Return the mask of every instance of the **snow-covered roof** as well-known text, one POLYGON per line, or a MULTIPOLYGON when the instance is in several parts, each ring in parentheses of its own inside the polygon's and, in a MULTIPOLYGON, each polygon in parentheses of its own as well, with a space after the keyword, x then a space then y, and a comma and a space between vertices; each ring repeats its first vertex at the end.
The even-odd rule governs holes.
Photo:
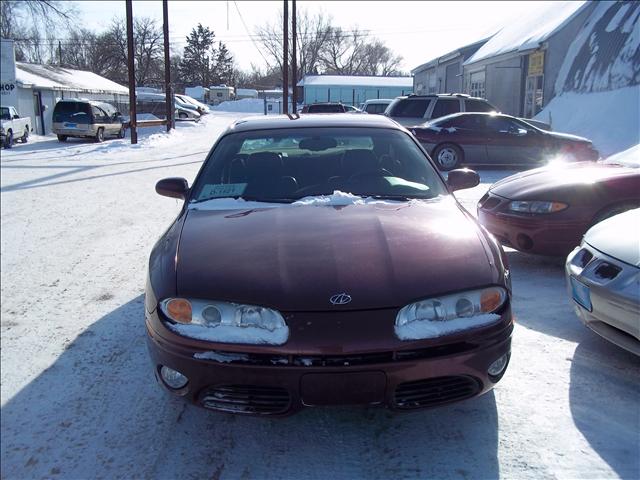
POLYGON ((258 91, 254 89, 242 88, 236 88, 236 95, 247 95, 258 96, 258 91))
POLYGON ((538 48, 540 44, 546 40, 557 31, 563 27, 590 3, 585 1, 565 1, 561 2, 554 2, 541 8, 536 12, 518 21, 504 27, 463 64, 468 65, 487 58, 516 51, 525 51, 538 48))
POLYGON ((128 88, 98 75, 92 72, 49 65, 35 64, 16 62, 16 82, 23 86, 34 86, 38 88, 90 92, 128 94, 128 88))
POLYGON ((326 75, 305 75, 297 84, 297 86, 331 86, 336 85, 347 86, 370 87, 403 87, 413 88, 413 78, 401 76, 360 76, 326 75))
POLYGON ((488 41, 491 37, 489 36, 475 42, 459 47, 444 54, 436 57, 418 66, 411 70, 411 74, 414 75, 419 72, 435 66, 440 62, 448 61, 458 56, 467 55, 469 50, 479 47, 488 41))

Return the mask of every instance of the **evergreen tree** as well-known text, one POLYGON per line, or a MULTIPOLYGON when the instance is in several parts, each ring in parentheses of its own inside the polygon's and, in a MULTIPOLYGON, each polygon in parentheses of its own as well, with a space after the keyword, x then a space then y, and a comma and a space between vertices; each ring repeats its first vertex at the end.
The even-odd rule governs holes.
POLYGON ((215 82, 219 84, 233 85, 234 67, 234 61, 233 57, 224 43, 220 42, 215 62, 215 69, 213 77, 215 82))
POLYGON ((203 27, 200 23, 194 28, 186 39, 187 43, 179 69, 181 78, 187 85, 194 86, 199 85, 209 87, 214 79, 212 77, 212 68, 217 55, 214 46, 215 33, 207 27, 203 27))

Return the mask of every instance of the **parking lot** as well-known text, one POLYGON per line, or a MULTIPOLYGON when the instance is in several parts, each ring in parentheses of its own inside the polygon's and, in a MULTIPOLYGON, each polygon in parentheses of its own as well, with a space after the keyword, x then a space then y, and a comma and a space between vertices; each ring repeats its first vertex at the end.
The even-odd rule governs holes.
MULTIPOLYGON (((153 244, 179 211, 180 202, 155 194, 154 183, 163 177, 182 176, 191 181, 217 136, 238 114, 215 113, 198 124, 183 124, 169 135, 158 129, 142 133, 139 145, 131 146, 128 139, 94 143, 71 139, 63 145, 49 136, 1 152, 1 368, 2 478, 316 478, 320 479, 389 478, 639 478, 640 360, 596 336, 578 321, 565 290, 563 260, 507 251, 513 278, 513 307, 516 318, 511 363, 503 380, 487 395, 443 408, 402 414, 374 408, 313 408, 286 419, 253 418, 213 413, 186 404, 164 392, 155 382, 145 346, 143 291, 147 258, 153 244)), ((515 172, 511 170, 480 170, 481 185, 457 194, 469 211, 492 183, 515 172)))

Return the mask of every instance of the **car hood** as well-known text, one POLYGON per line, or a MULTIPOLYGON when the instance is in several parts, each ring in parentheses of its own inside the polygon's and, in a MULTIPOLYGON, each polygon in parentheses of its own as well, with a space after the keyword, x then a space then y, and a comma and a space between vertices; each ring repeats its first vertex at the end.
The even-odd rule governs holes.
POLYGON ((177 293, 182 296, 261 305, 285 311, 314 311, 398 307, 422 298, 494 283, 500 278, 485 237, 477 225, 450 196, 427 201, 339 206, 300 206, 288 205, 258 209, 188 210, 177 254, 177 293), (351 296, 351 303, 334 307, 329 298, 341 292, 351 296))
POLYGON ((589 245, 606 254, 627 263, 640 267, 640 242, 637 235, 640 230, 640 209, 634 209, 614 216, 603 221, 592 227, 585 235, 584 239, 589 245), (629 234, 634 231, 637 234, 629 234))
POLYGON ((525 171, 505 178, 493 184, 490 189, 491 193, 505 198, 519 200, 554 200, 559 201, 564 200, 565 195, 570 196, 583 186, 586 187, 618 177, 638 174, 639 170, 614 164, 607 164, 591 162, 580 162, 554 166, 549 166, 525 171), (551 192, 560 197, 549 198, 545 195, 551 192))
POLYGON ((556 132, 550 131, 545 130, 545 134, 551 137, 559 140, 570 141, 589 143, 593 143, 588 138, 582 137, 570 134, 556 132))

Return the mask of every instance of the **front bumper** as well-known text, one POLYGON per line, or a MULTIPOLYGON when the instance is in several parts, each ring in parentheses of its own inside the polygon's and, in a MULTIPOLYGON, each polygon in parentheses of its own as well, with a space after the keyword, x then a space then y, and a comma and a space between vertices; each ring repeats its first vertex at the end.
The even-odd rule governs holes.
POLYGON ((558 214, 536 215, 529 216, 510 213, 506 210, 510 199, 487 193, 481 199, 477 207, 478 221, 504 245, 528 253, 555 256, 564 256, 580 243, 582 237, 587 229, 587 225, 581 220, 567 219, 565 215, 561 218, 558 214))
POLYGON ((167 331, 159 332, 157 312, 147 314, 148 347, 157 379, 165 388, 199 406, 224 412, 270 415, 291 415, 306 406, 341 405, 380 405, 399 410, 433 407, 477 396, 488 391, 501 379, 506 367, 496 376, 489 375, 488 368, 501 357, 509 358, 513 326, 510 309, 506 308, 499 322, 493 325, 438 340, 437 344, 415 349, 416 341, 407 349, 394 349, 359 352, 323 354, 308 354, 279 351, 277 346, 266 350, 252 346, 211 344, 209 349, 195 348, 184 341, 184 337, 175 338, 167 331), (159 372, 163 365, 180 372, 188 378, 188 385, 178 390, 173 390, 164 383, 159 372))
POLYGON ((640 356, 640 268, 620 261, 603 253, 584 242, 581 246, 572 251, 568 256, 565 267, 568 289, 576 314, 586 326, 607 340, 635 354, 640 356), (576 299, 572 285, 576 280, 588 290, 588 301, 581 305, 576 299))

